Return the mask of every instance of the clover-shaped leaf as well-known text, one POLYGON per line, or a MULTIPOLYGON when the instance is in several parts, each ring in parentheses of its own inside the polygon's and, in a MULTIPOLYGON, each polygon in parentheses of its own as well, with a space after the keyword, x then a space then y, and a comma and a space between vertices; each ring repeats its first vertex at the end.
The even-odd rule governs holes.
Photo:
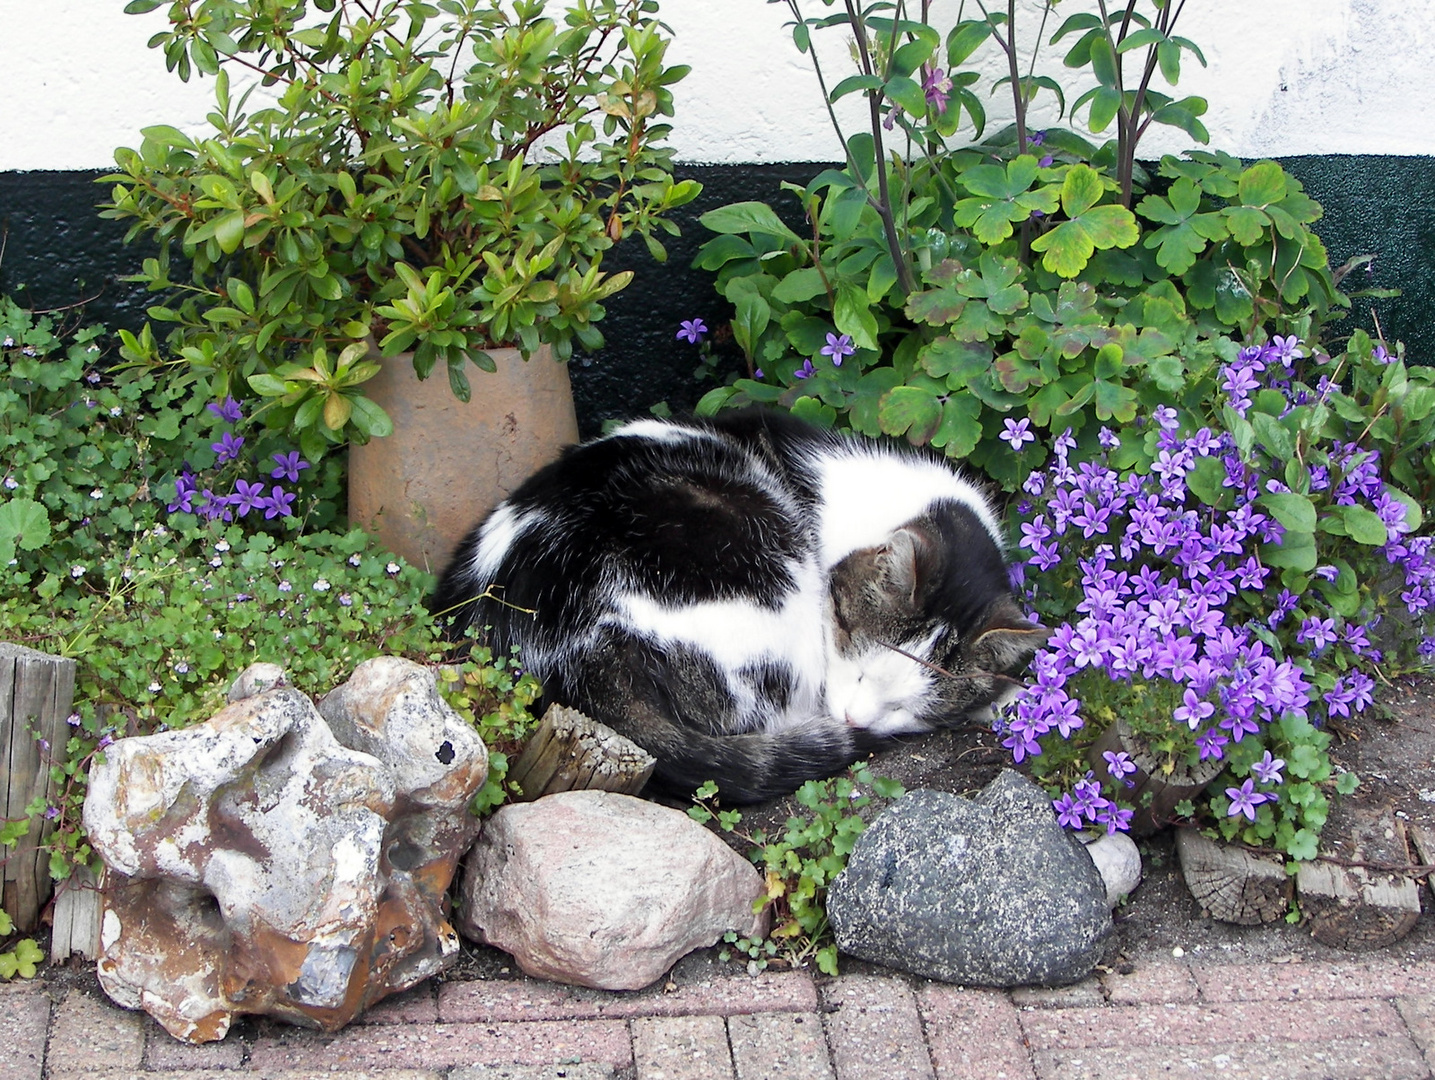
POLYGON ((942 336, 924 347, 919 354, 919 361, 924 370, 933 377, 946 380, 947 386, 953 390, 963 388, 967 381, 988 370, 992 366, 993 351, 990 343, 975 341, 960 341, 949 336, 942 336))
POLYGON ((1222 239, 1228 234, 1227 226, 1220 213, 1198 213, 1201 195, 1199 186, 1183 176, 1173 183, 1166 196, 1146 196, 1137 207, 1142 215, 1164 225, 1146 237, 1144 247, 1157 249, 1157 263, 1173 274, 1183 274, 1205 250, 1210 242, 1222 239))
POLYGON ((1078 164, 1069 169, 1062 187, 1061 206, 1068 219, 1031 243, 1032 250, 1043 252, 1043 267, 1068 279, 1079 274, 1097 248, 1129 247, 1140 239, 1140 231, 1134 216, 1127 208, 1115 204, 1097 205, 1104 191, 1101 175, 1089 166, 1078 164))
POLYGON ((879 408, 879 421, 883 432, 892 435, 906 435, 909 441, 916 445, 923 445, 929 442, 941 423, 943 414, 942 406, 934 392, 923 387, 903 385, 893 388, 883 399, 879 408))
POLYGON ((1029 191, 1041 171, 1034 155, 1024 154, 1012 160, 1005 168, 991 164, 977 165, 962 173, 962 183, 972 196, 957 203, 953 212, 954 223, 960 228, 971 228, 982 244, 995 245, 1011 236, 1015 225, 1030 218, 1033 211, 1049 214, 1056 210, 1058 201, 1056 185, 1048 185, 1029 191))

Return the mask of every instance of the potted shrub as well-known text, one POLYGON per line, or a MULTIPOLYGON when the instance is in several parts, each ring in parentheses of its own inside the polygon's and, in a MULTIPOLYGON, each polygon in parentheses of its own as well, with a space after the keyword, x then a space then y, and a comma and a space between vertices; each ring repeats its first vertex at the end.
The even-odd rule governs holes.
MULTIPOLYGON (((348 440, 360 446, 393 430, 389 412, 405 371, 425 380, 439 367, 448 385, 416 415, 408 458, 434 479, 437 445, 450 447, 462 469, 436 487, 474 489, 474 462, 512 457, 514 446, 488 451, 464 442, 455 418, 432 411, 474 397, 468 364, 488 372, 515 366, 497 394, 498 427, 531 453, 474 504, 415 510, 353 479, 351 518, 380 528, 382 538, 415 561, 448 554, 423 514, 449 513, 459 533, 510 485, 576 435, 565 369, 544 356, 566 362, 574 345, 598 348, 602 303, 633 277, 603 270, 603 253, 623 237, 638 235, 662 259, 655 227, 676 231, 663 215, 697 195, 697 183, 673 180, 665 138, 672 109, 669 88, 687 69, 664 66, 667 41, 652 0, 597 0, 548 16, 544 0, 355 3, 348 0, 178 0, 169 6, 170 27, 150 39, 183 80, 196 71, 216 79, 210 135, 194 138, 169 125, 146 128, 139 149, 120 148, 105 216, 133 222, 129 236, 149 235, 160 247, 136 278, 166 297, 148 313, 172 328, 166 343, 188 377, 207 376, 214 393, 267 398, 266 423, 291 430, 311 460, 348 440), (522 414, 523 402, 557 396, 547 434, 522 414), (257 76, 257 85, 231 95, 230 69, 257 76)), ((161 363, 152 331, 125 338, 126 356, 136 363, 161 363)), ((150 12, 163 0, 132 0, 127 12, 150 12)), ((394 490, 412 495, 414 478, 399 478, 394 490)))

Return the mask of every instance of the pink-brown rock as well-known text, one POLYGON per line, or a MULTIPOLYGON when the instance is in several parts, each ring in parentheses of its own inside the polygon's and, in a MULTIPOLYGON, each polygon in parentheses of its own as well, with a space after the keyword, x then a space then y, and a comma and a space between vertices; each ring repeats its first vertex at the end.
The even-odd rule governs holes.
POLYGON ((486 777, 486 752, 474 732, 438 699, 431 675, 417 665, 384 657, 360 666, 352 681, 325 701, 343 738, 339 739, 303 693, 266 677, 249 683, 274 687, 234 701, 208 721, 187 729, 115 742, 92 772, 84 817, 91 842, 107 864, 98 974, 103 988, 119 1005, 146 1010, 176 1038, 195 1043, 223 1038, 237 1013, 263 1013, 332 1032, 374 1002, 436 973, 457 957, 458 938, 444 916, 444 896, 459 857, 478 829, 466 805, 486 777))
POLYGON ((487 822, 465 865, 457 922, 462 934, 512 953, 521 969, 532 976, 603 989, 640 989, 661 977, 677 959, 693 949, 712 945, 729 929, 749 938, 766 932, 769 917, 752 909, 765 884, 755 867, 681 812, 625 795, 591 790, 566 792, 503 807, 487 822))

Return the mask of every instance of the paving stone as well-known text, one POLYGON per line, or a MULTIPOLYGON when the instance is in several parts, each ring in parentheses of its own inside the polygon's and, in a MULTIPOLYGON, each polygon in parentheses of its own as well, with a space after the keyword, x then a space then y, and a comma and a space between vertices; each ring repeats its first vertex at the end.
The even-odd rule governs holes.
POLYGON ((1113 971, 1103 974, 1101 980, 1109 1002, 1116 1005, 1196 1002, 1199 995, 1199 987, 1189 967, 1184 964, 1158 963, 1141 963, 1126 972, 1113 971))
POLYGON ((49 1025, 51 1001, 40 987, 0 987, 0 1075, 9 1080, 40 1080, 43 1071, 46 1035, 49 1025))
POLYGON ((1374 960, 1331 964, 1320 963, 1192 965, 1191 970, 1206 1001, 1263 1000, 1310 1000, 1359 998, 1373 996, 1390 997, 1435 994, 1435 963, 1403 965, 1389 961, 1374 960))
POLYGON ((626 1022, 609 1020, 563 1022, 352 1026, 332 1036, 301 1030, 257 1039, 249 1054, 249 1070, 320 1069, 447 1068, 462 1065, 542 1065, 593 1061, 624 1069, 632 1063, 631 1044, 626 1022))
POLYGON ((1213 1045, 1248 1040, 1318 1043, 1333 1040, 1406 1036, 1405 1024, 1391 1003, 1378 1000, 1334 1002, 1225 1002, 1206 1005, 1181 1004, 1025 1011, 1020 1014, 1021 1025, 1033 1050, 1062 1048, 1213 1045))
POLYGON ((1076 983, 1061 987, 1016 987, 1011 990, 1011 999, 1019 1007, 1050 1008, 1063 1008, 1102 1005, 1106 1000, 1099 979, 1093 975, 1076 983))
POLYGON ((439 1021, 436 999, 431 984, 426 981, 407 991, 387 997, 361 1014, 355 1022, 363 1024, 431 1023, 439 1021))
POLYGON ((632 1020, 633 1053, 637 1080, 733 1080, 733 1067, 724 1020, 718 1016, 687 1016, 683 1017, 646 1017, 632 1020))
POLYGON ((837 1080, 933 1080, 932 1063, 926 1049, 914 995, 906 983, 893 978, 873 976, 843 976, 829 982, 820 990, 825 1010, 824 1022, 837 1080))
POLYGON ((246 1047, 244 1041, 232 1035, 221 1041, 198 1045, 191 1045, 174 1039, 151 1018, 144 1023, 147 1039, 145 1062, 150 1069, 195 1071, 238 1068, 242 1063, 246 1047))
POLYGON ((1395 1005, 1405 1022, 1409 1031, 1433 1069, 1435 1069, 1435 995, 1419 995, 1396 999, 1395 1005))
POLYGON ((1034 1056, 1040 1080, 1131 1080, 1135 1078, 1182 1076, 1198 1080, 1214 1076, 1224 1080, 1427 1080, 1429 1074, 1414 1043, 1402 1036, 1367 1039, 1346 1039, 1317 1044, 1306 1042, 1234 1043, 1187 1046, 1148 1045, 1039 1051, 1034 1056))
POLYGON ((918 995, 919 1009, 938 1080, 1031 1080, 1035 1075, 1021 1029, 1016 1008, 1008 996, 1000 991, 959 988, 940 984, 931 984, 922 988, 918 995))
POLYGON ((634 993, 604 992, 537 980, 481 981, 443 984, 438 995, 439 1020, 450 1022, 481 1022, 535 1020, 566 1020, 655 1016, 711 1015, 722 1016, 762 1012, 815 1012, 819 998, 812 980, 805 972, 796 971, 721 978, 678 986, 675 990, 634 993))
MULTIPOLYGON (((273 1069, 245 1071, 223 1070, 183 1070, 145 1071, 127 1070, 104 1072, 82 1071, 51 1072, 48 1080, 444 1080, 443 1074, 433 1070, 391 1069, 368 1070, 356 1069, 332 1070, 325 1067, 297 1070, 273 1069)), ((538 1074, 543 1080, 547 1079, 545 1074, 538 1074)))
POLYGON ((138 1068, 141 1064, 145 1042, 143 1013, 124 1011, 108 1001, 77 991, 71 991, 56 1008, 47 1056, 49 1074, 68 1071, 89 1073, 138 1068))
POLYGON ((612 1066, 596 1063, 585 1063, 576 1065, 514 1066, 469 1066, 456 1069, 449 1073, 448 1080, 612 1080, 615 1074, 612 1066))
POLYGON ((821 1019, 817 1014, 764 1013, 732 1016, 727 1021, 729 1038, 737 1080, 835 1080, 821 1019))

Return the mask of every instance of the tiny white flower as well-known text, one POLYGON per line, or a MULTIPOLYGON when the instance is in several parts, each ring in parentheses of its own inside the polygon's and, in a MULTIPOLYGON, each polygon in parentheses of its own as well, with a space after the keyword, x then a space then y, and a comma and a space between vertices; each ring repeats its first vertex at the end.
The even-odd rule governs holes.
POLYGON ((23 354, 29 357, 34 357, 38 355, 36 350, 31 346, 24 346, 21 350, 23 354))
POLYGON ((122 577, 126 580, 132 579, 135 571, 130 567, 125 567, 122 571, 122 577))
POLYGON ((222 640, 224 636, 223 632, 219 630, 213 631, 215 641, 222 640))
POLYGON ((186 661, 180 661, 175 666, 175 671, 180 674, 186 674, 190 671, 190 667, 186 661))
POLYGON ((339 604, 347 608, 352 606, 353 600, 352 595, 346 592, 339 595, 338 600, 339 604))
POLYGON ((399 573, 400 569, 399 565, 395 562, 389 561, 385 568, 387 573, 391 575, 395 575, 399 573))
POLYGON ((162 689, 162 685, 157 681, 152 681, 148 688, 150 693, 159 693, 162 689))
POLYGON ((77 579, 80 577, 86 572, 86 568, 82 565, 75 564, 71 569, 71 577, 77 579))
POLYGON ((356 553, 350 556, 347 560, 350 566, 358 567, 361 563, 362 559, 360 554, 356 553))
POLYGON ((9 490, 15 490, 19 486, 17 481, 12 476, 5 476, 3 483, 5 488, 9 490))
POLYGON ((117 405, 110 408, 109 415, 113 417, 120 417, 123 413, 123 408, 117 405))
POLYGON ((168 531, 164 525, 156 525, 154 529, 154 535, 157 537, 163 537, 168 535, 168 531))
POLYGON ((0 341, 0 347, 10 348, 14 346, 14 338, 7 334, 1 343, 0 341))
POLYGON ((287 580, 282 580, 278 586, 278 591, 286 593, 292 591, 292 584, 287 580))
POLYGON ((322 592, 327 591, 332 587, 326 579, 320 578, 315 581, 313 587, 314 591, 322 592))
POLYGON ((98 499, 102 498, 104 493, 101 489, 97 488, 91 491, 90 496, 93 499, 98 499))
POLYGON ((90 353, 98 353, 100 350, 99 345, 92 344, 88 346, 86 351, 90 353))
POLYGON ((222 567, 224 561, 217 555, 208 562, 211 567, 218 568, 222 567))
POLYGON ((215 548, 218 552, 223 553, 228 552, 231 548, 230 544, 225 540, 221 539, 215 544, 215 548))

